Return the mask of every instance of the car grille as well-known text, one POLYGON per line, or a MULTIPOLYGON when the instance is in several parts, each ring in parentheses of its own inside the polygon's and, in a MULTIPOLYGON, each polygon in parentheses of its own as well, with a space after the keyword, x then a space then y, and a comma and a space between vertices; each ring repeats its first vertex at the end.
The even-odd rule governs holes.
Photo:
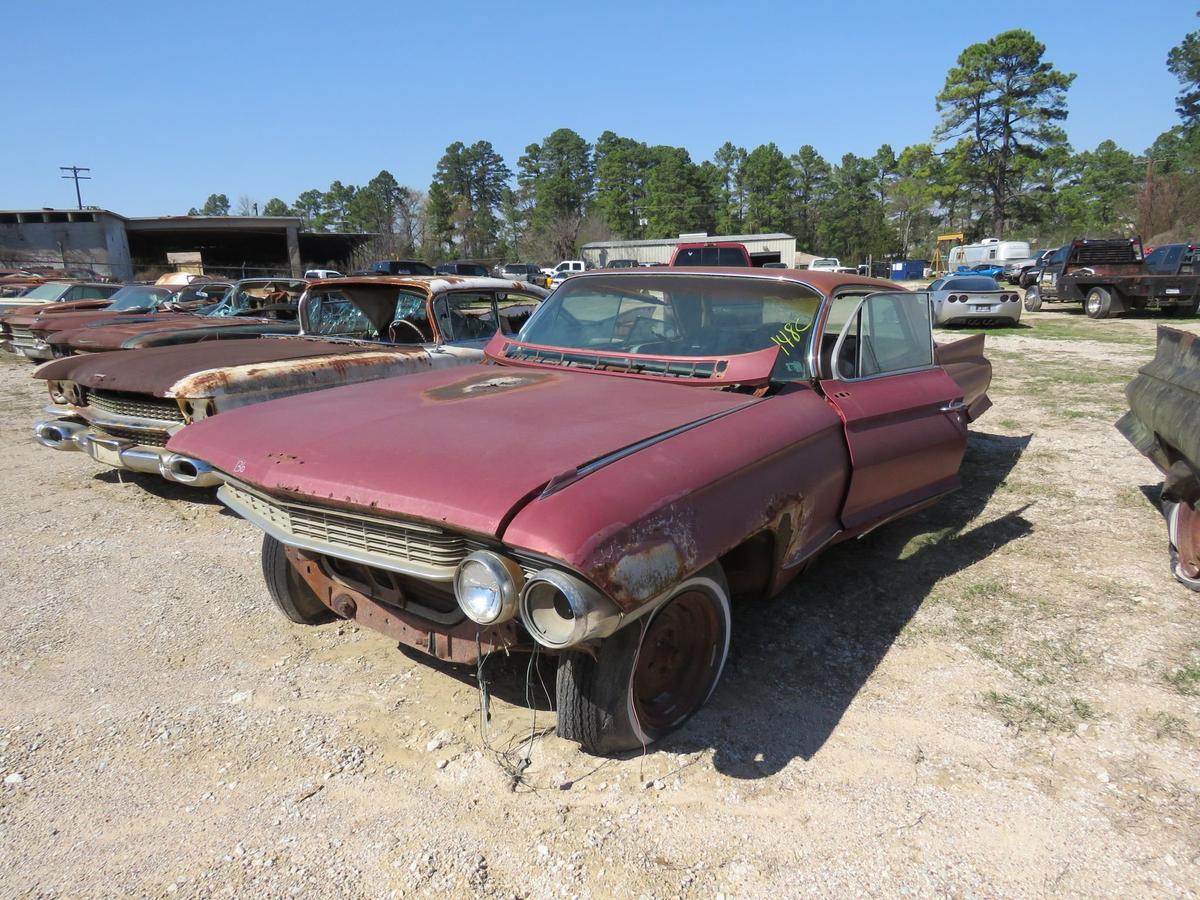
POLYGON ((145 431, 118 427, 105 424, 100 429, 105 434, 115 438, 132 441, 136 444, 144 446, 165 447, 170 437, 169 433, 165 431, 145 431))
POLYGON ((12 326, 10 339, 15 347, 30 348, 35 344, 35 337, 31 329, 18 326, 12 326))
POLYGON ((468 552, 466 539, 427 526, 390 520, 296 503, 287 503, 259 494, 227 479, 224 489, 227 501, 238 511, 244 509, 307 546, 326 548, 335 556, 338 548, 441 572, 448 576, 468 552))
POLYGON ((89 391, 87 405, 111 414, 139 418, 182 423, 185 419, 176 401, 151 397, 143 395, 106 391, 89 391))

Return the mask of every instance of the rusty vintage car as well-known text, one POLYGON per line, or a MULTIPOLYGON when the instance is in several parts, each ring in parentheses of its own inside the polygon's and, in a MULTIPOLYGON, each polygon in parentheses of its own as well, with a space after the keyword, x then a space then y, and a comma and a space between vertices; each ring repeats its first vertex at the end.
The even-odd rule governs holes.
POLYGON ((35 362, 54 358, 54 349, 48 341, 51 336, 64 331, 77 329, 88 324, 113 321, 139 321, 178 314, 182 311, 216 301, 228 287, 228 282, 215 285, 158 285, 132 284, 123 286, 109 297, 104 305, 71 306, 60 310, 57 304, 41 309, 34 307, 20 310, 3 317, 5 348, 35 362))
POLYGON ((276 605, 295 623, 347 617, 442 660, 469 664, 496 650, 556 653, 558 733, 599 754, 639 747, 670 733, 707 700, 722 672, 730 638, 730 597, 777 594, 818 551, 929 504, 957 487, 969 422, 987 408, 991 370, 979 335, 934 349, 928 294, 897 291, 888 282, 837 273, 744 269, 665 269, 602 271, 573 275, 549 297, 516 338, 498 335, 487 346, 488 364, 282 400, 197 423, 171 438, 168 450, 221 478, 220 499, 265 532, 262 559, 267 588, 276 605))
POLYGON ((0 316, 13 312, 24 307, 93 299, 102 299, 109 298, 119 290, 122 285, 108 282, 85 282, 69 280, 28 282, 28 289, 21 292, 19 296, 12 296, 0 300, 0 316))
POLYGON ((52 417, 35 424, 34 434, 43 445, 56 450, 84 451, 98 461, 117 468, 159 474, 171 481, 202 488, 218 482, 207 466, 173 455, 165 448, 169 438, 197 421, 263 401, 332 387, 478 362, 483 358, 483 345, 498 330, 515 333, 540 302, 546 291, 512 281, 430 277, 373 277, 315 282, 300 300, 301 334, 148 348, 132 352, 93 353, 50 361, 37 369, 34 376, 48 381, 53 405, 46 410, 52 417))
POLYGON ((135 349, 220 339, 238 339, 265 334, 299 334, 298 301, 310 283, 304 279, 255 277, 230 283, 193 283, 182 288, 167 312, 94 319, 51 334, 34 331, 55 358, 80 353, 135 349))
POLYGON ((1143 367, 1125 389, 1130 410, 1115 424, 1119 431, 1164 474, 1160 503, 1167 522, 1170 568, 1177 581, 1200 593, 1200 416, 1200 339, 1194 333, 1159 325, 1157 335, 1157 350, 1154 359, 1143 367))

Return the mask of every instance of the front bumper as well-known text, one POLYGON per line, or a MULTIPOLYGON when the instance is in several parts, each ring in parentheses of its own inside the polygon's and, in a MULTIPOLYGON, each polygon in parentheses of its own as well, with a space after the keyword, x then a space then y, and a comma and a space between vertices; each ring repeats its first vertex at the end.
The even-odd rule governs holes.
POLYGON ((111 436, 82 422, 62 418, 36 422, 33 433, 40 444, 51 449, 66 451, 83 451, 98 462, 116 468, 151 474, 157 474, 169 481, 194 487, 211 487, 220 484, 221 480, 207 464, 169 451, 163 447, 140 445, 131 440, 111 436))

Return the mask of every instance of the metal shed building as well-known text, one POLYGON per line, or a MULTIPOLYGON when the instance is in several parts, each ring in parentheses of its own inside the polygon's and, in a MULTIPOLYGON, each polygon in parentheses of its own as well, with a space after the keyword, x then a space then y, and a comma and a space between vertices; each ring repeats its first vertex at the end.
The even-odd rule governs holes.
MULTIPOLYGON (((590 266, 603 267, 613 260, 632 259, 642 263, 668 263, 676 246, 681 243, 704 242, 737 242, 745 245, 753 261, 758 265, 768 262, 782 262, 789 266, 796 266, 804 263, 797 255, 795 236, 785 234, 709 235, 705 233, 692 234, 682 234, 677 238, 637 240, 598 241, 585 244, 582 249, 583 260, 590 266)), ((811 254, 799 254, 805 261, 812 258, 811 254)))

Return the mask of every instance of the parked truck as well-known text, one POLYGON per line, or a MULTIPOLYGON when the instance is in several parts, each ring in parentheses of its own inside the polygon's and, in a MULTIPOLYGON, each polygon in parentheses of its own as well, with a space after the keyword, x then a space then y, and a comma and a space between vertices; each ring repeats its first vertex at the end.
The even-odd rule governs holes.
POLYGON ((1137 309, 1160 311, 1166 315, 1195 315, 1200 301, 1200 272, 1195 270, 1200 244, 1164 244, 1145 257, 1140 238, 1111 240, 1076 240, 1057 249, 1040 268, 1035 282, 1027 290, 1023 306, 1029 311, 1039 310, 1044 302, 1081 302, 1089 318, 1103 319, 1137 309))

